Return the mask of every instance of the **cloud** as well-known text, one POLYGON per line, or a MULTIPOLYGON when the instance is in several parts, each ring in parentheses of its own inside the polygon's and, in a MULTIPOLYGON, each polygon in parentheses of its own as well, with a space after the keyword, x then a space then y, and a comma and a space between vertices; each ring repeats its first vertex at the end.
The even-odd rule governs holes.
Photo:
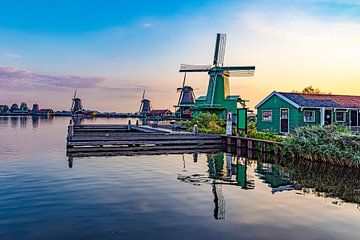
POLYGON ((17 89, 34 89, 45 88, 49 89, 58 87, 71 88, 92 88, 97 86, 97 85, 105 80, 105 78, 97 77, 86 77, 67 75, 53 75, 37 73, 32 72, 27 70, 10 67, 0 67, 0 87, 6 88, 17 89))
POLYGON ((0 58, 11 59, 23 58, 22 57, 22 55, 16 54, 18 53, 8 52, 0 52, 0 58))
POLYGON ((145 28, 152 28, 153 26, 153 24, 146 22, 147 23, 143 23, 142 26, 145 28))

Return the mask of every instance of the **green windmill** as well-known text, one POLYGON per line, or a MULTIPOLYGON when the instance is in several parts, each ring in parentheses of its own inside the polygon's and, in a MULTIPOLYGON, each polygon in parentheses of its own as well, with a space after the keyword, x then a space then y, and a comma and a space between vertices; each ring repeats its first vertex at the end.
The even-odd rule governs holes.
POLYGON ((231 96, 230 93, 229 77, 249 77, 254 76, 255 66, 223 66, 226 41, 226 34, 219 34, 218 32, 216 40, 214 57, 212 65, 192 65, 182 64, 180 68, 180 72, 208 72, 209 76, 209 82, 206 96, 201 96, 196 99, 193 114, 195 116, 202 112, 209 113, 214 113, 225 119, 226 117, 226 113, 231 111, 233 114, 233 119, 236 119, 237 109, 245 107, 245 101, 241 99, 239 95, 231 96))

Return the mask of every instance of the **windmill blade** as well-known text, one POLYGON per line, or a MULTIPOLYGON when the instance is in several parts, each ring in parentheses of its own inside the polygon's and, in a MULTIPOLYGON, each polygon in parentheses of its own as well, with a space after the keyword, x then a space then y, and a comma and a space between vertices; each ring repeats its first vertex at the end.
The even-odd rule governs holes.
POLYGON ((212 67, 212 65, 195 65, 181 64, 179 72, 208 72, 212 67))
POLYGON ((214 58, 213 65, 218 66, 222 66, 224 62, 225 49, 226 45, 226 34, 222 34, 218 33, 217 36, 216 40, 214 58))
POLYGON ((186 72, 185 72, 183 81, 182 86, 182 88, 184 88, 186 79, 186 72))
POLYGON ((72 99, 71 112, 73 110, 75 102, 76 94, 77 94, 77 90, 76 88, 73 99, 72 99))
POLYGON ((145 90, 143 91, 142 100, 145 98, 145 90))
POLYGON ((249 77, 254 76, 255 66, 233 66, 229 67, 224 67, 220 68, 223 70, 223 75, 227 76, 228 77, 249 77))

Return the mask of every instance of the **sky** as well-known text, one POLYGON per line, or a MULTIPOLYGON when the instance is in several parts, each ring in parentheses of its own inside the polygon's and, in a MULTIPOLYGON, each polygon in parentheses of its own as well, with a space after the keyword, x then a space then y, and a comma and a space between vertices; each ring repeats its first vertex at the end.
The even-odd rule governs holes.
MULTIPOLYGON (((151 101, 154 109, 172 109, 179 99, 176 90, 182 84, 183 74, 179 72, 180 64, 212 64, 216 33, 227 33, 227 42, 224 65, 256 65, 254 78, 230 78, 231 93, 249 101, 248 106, 252 108, 274 90, 279 91, 300 90, 309 85, 331 93, 360 95, 360 0, 226 0, 135 0, 131 1, 113 0, 0 0, 0 104, 27 102, 30 106, 35 102, 39 103, 40 108, 69 109, 72 97, 76 88, 86 109, 96 109, 101 111, 134 112, 138 110, 143 90, 151 101)), ((208 79, 207 73, 192 73, 187 76, 186 84, 194 87, 196 96, 206 94, 208 79)))

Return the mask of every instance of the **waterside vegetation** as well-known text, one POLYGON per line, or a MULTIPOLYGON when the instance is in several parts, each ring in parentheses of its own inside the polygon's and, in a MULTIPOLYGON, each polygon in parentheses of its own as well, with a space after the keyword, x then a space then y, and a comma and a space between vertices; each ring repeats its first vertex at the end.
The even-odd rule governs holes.
POLYGON ((306 159, 312 161, 318 161, 343 166, 360 167, 360 135, 352 133, 342 126, 331 125, 322 127, 318 126, 313 126, 299 127, 286 138, 283 142, 282 152, 296 159, 306 159))

